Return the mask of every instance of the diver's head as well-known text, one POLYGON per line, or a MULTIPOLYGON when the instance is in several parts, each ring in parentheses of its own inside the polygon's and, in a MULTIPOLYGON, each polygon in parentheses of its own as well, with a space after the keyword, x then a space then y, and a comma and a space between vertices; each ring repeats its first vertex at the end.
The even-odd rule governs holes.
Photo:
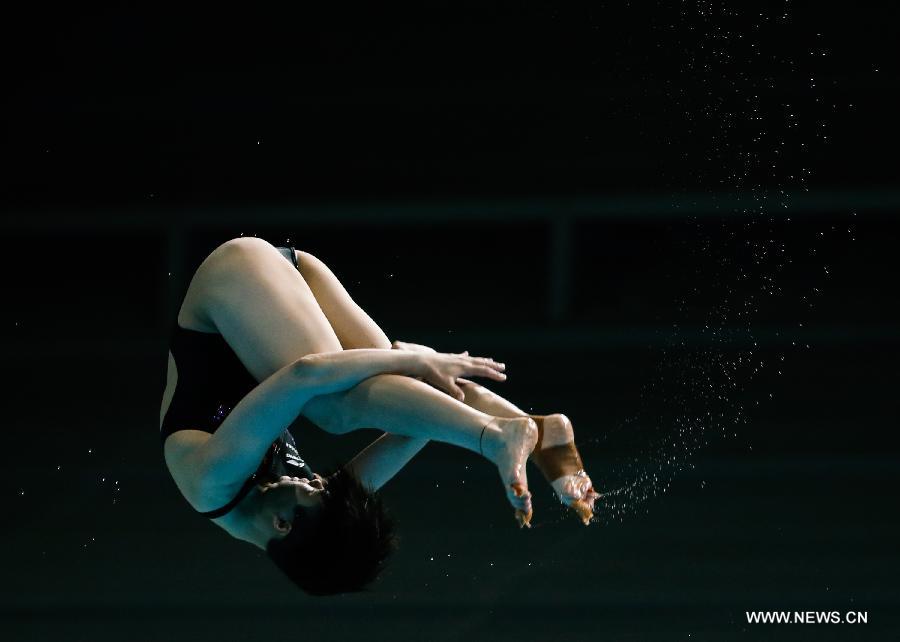
POLYGON ((265 548, 265 544, 274 537, 284 537, 290 532, 299 517, 308 522, 314 521, 321 507, 325 489, 325 480, 315 473, 313 479, 283 476, 274 482, 258 485, 259 493, 255 502, 252 502, 252 513, 249 518, 261 548, 265 548))
MULTIPOLYGON (((344 468, 339 468, 336 472, 321 480, 303 500, 296 500, 291 524, 272 522, 276 531, 266 545, 267 556, 300 588, 311 595, 324 595, 362 591, 383 570, 385 561, 396 546, 393 524, 379 496, 365 487, 356 477, 344 468)), ((285 498, 280 510, 290 505, 285 498)), ((275 511, 279 518, 284 516, 275 511)))

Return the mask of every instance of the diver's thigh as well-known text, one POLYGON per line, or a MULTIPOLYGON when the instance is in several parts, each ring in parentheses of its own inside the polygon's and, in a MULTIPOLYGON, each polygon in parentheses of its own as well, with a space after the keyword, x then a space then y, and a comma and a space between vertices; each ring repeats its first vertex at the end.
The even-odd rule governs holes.
POLYGON ((301 274, 308 284, 320 307, 334 330, 344 349, 359 348, 372 348, 391 349, 391 343, 387 336, 375 322, 351 297, 343 285, 326 264, 313 255, 300 251, 296 251, 301 274))
POLYGON ((207 259, 196 275, 199 306, 203 314, 223 337, 257 381, 262 380, 289 363, 307 354, 342 350, 340 342, 303 277, 274 246, 263 240, 251 237, 234 239, 218 247, 207 259))

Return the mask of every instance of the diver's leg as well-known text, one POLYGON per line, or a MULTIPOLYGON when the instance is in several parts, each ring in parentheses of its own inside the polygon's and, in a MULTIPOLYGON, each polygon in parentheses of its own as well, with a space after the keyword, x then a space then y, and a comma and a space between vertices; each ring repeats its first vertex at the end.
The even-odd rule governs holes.
MULTIPOLYGON (((344 349, 359 348, 372 348, 391 349, 391 341, 377 324, 352 298, 340 281, 326 264, 312 254, 297 250, 296 256, 300 271, 344 349)), ((484 387, 467 380, 460 380, 460 386, 465 394, 464 404, 490 415, 501 417, 523 417, 528 415, 508 401, 484 387)), ((344 418, 342 412, 324 397, 318 401, 318 410, 314 407, 310 414, 315 414, 328 431, 337 432, 349 430, 347 426, 353 424, 355 429, 360 428, 356 416, 352 421, 344 418)), ((569 439, 558 440, 556 435, 548 435, 550 445, 563 443, 569 439)))
POLYGON ((310 253, 297 250, 296 255, 300 271, 344 349, 363 348, 372 348, 391 349, 391 343, 387 336, 375 322, 351 297, 343 285, 326 264, 310 253))
POLYGON ((526 417, 505 418, 492 416, 465 405, 427 384, 409 377, 394 375, 379 375, 367 379, 347 391, 315 397, 305 404, 302 414, 326 431, 340 433, 369 428, 375 428, 414 438, 440 441, 465 448, 483 455, 498 467, 510 504, 525 512, 531 511, 531 496, 528 490, 525 464, 537 441, 538 431, 534 421, 526 417))
MULTIPOLYGON (((470 404, 468 409, 444 393, 411 378, 385 375, 371 378, 348 391, 314 398, 304 406, 303 415, 328 432, 340 433, 369 428, 391 432, 386 438, 395 442, 404 453, 417 441, 419 450, 430 439, 446 442, 459 434, 452 426, 467 416, 475 427, 483 427, 495 414, 470 404), (414 436, 409 431, 426 430, 414 436), (430 400, 426 405, 421 402, 426 398, 430 400)), ((344 348, 391 348, 390 340, 365 311, 354 302, 344 287, 324 262, 309 253, 296 251, 300 270, 344 348)), ((494 421, 486 432, 485 454, 491 449, 496 436, 504 430, 522 430, 520 421, 494 421)), ((531 507, 526 495, 519 499, 507 488, 508 495, 515 506, 527 512, 531 507)), ((502 416, 523 418, 524 414, 520 412, 502 416)))
MULTIPOLYGON (((389 338, 364 310, 354 302, 344 286, 325 263, 307 252, 295 251, 300 271, 344 348, 392 348, 389 338)), ((307 405, 304 414, 324 429, 331 432, 342 432, 376 426, 386 429, 374 407, 361 406, 369 411, 360 413, 360 405, 368 403, 367 398, 359 398, 358 391, 338 397, 322 397, 307 405)), ((465 404, 488 415, 500 417, 527 417, 526 413, 498 395, 472 382, 461 380, 459 385, 465 392, 465 404)), ((573 440, 571 425, 563 415, 555 415, 539 425, 544 429, 544 442, 548 447, 573 440), (557 423, 556 417, 565 421, 557 423)), ((390 439, 404 440, 403 449, 407 451, 414 438, 395 434, 390 439)), ((420 449, 426 442, 421 440, 420 449)), ((398 432, 391 427, 389 432, 398 432)))
POLYGON ((479 384, 463 379, 456 381, 464 392, 466 404, 483 412, 497 416, 508 417, 531 417, 537 421, 541 436, 537 447, 530 456, 550 483, 562 503, 574 507, 582 519, 589 519, 593 509, 593 502, 601 496, 593 489, 591 479, 585 474, 575 474, 580 466, 580 455, 573 462, 572 453, 574 446, 575 436, 572 424, 568 417, 559 413, 542 416, 530 415, 499 395, 479 384), (578 511, 578 504, 584 509, 578 511))
MULTIPOLYGON (((386 423, 390 421, 422 422, 410 406, 410 417, 402 418, 397 410, 409 403, 402 396, 415 391, 415 385, 406 380, 379 387, 374 380, 335 397, 320 397, 307 404, 304 414, 324 429, 334 433, 376 426, 395 434, 384 434, 381 439, 390 440, 390 448, 402 453, 406 461, 425 445, 427 439, 397 434, 405 428, 386 423)), ((344 348, 391 348, 390 340, 365 311, 355 303, 342 284, 325 263, 309 253, 297 251, 296 256, 300 271, 344 348)), ((560 460, 558 456, 549 454, 568 444, 574 444, 574 433, 571 422, 561 413, 535 418, 541 435, 540 444, 542 455, 534 454, 539 465, 560 460)), ((493 417, 524 418, 529 416, 509 401, 484 387, 464 379, 459 382, 465 394, 464 404, 493 417)), ((550 481, 562 501, 567 504, 581 497, 591 483, 588 478, 566 476, 550 481)), ((501 431, 505 425, 514 425, 519 422, 495 422, 501 431)), ((423 392, 434 394, 433 390, 418 388, 423 392)), ((434 420, 431 416, 423 421, 434 420)), ((562 472, 557 468, 555 474, 562 472)))
POLYGON ((179 317, 194 318, 220 333, 247 369, 260 382, 288 364, 308 354, 340 351, 343 347, 303 277, 273 245, 259 238, 243 237, 230 240, 216 248, 198 268, 191 282, 179 317))
MULTIPOLYGON (((194 312, 200 314, 218 330, 245 366, 260 381, 294 360, 311 353, 341 350, 340 342, 303 277, 270 243, 252 237, 232 240, 217 248, 197 271, 191 285, 196 291, 194 312)), ((442 441, 478 452, 482 429, 493 417, 462 404, 424 383, 405 377, 384 375, 368 379, 349 391, 313 398, 303 412, 326 430, 335 428, 329 415, 341 415, 342 421, 337 425, 340 430, 375 427, 412 437, 442 441)), ((526 497, 525 462, 537 439, 537 428, 529 419, 505 419, 484 430, 484 454, 497 465, 506 484, 511 503, 518 502, 509 484, 517 484, 526 497)))
MULTIPOLYGON (((303 251, 295 250, 296 260, 300 271, 344 349, 391 349, 391 343, 387 336, 369 315, 354 301, 344 286, 327 265, 315 256, 303 251)), ((428 444, 429 439, 398 434, 385 426, 381 426, 382 433, 369 447, 383 453, 387 452, 392 455, 382 458, 382 467, 368 469, 374 487, 379 487, 391 478, 428 444)), ((320 398, 306 410, 307 417, 316 416, 315 423, 328 432, 344 432, 349 430, 351 405, 341 396, 320 398)), ((358 425, 357 428, 375 427, 358 425)))
MULTIPOLYGON (((312 254, 297 250, 296 256, 300 271, 344 348, 391 348, 391 341, 373 319, 354 301, 340 281, 326 264, 312 254)), ((333 433, 369 427, 362 424, 363 418, 353 410, 353 403, 345 404, 340 400, 322 397, 305 412, 310 419, 313 415, 321 427, 333 433)), ((465 404, 486 414, 499 417, 525 417, 526 413, 498 395, 470 381, 460 380, 460 386, 465 392, 465 404)), ((556 429, 552 429, 544 436, 549 445, 571 441, 571 429, 569 436, 557 435, 556 429)))
MULTIPOLYGON (((461 378, 458 383, 465 395, 464 404, 488 414, 500 417, 524 417, 533 416, 525 412, 503 397, 481 385, 461 378)), ((574 440, 574 433, 571 422, 564 414, 552 414, 543 418, 541 447, 546 448, 564 444, 574 440)))
MULTIPOLYGON (((431 439, 445 441, 457 435, 452 426, 460 421, 460 410, 449 396, 426 385, 405 377, 379 377, 371 379, 344 393, 319 397, 306 404, 303 414, 328 432, 341 432, 376 427, 390 433, 378 438, 383 447, 389 448, 406 462, 428 442, 429 437, 407 435, 407 427, 430 425, 431 439), (427 406, 420 404, 424 396, 432 399, 427 406)), ((340 281, 325 263, 307 252, 295 251, 300 271, 344 348, 391 348, 390 340, 370 316, 354 301, 340 281)), ((521 421, 505 421, 493 421, 485 445, 487 453, 492 449, 494 430, 515 429, 521 421)), ((482 427, 499 413, 492 413, 467 402, 477 413, 462 411, 482 427)), ((531 506, 526 495, 515 500, 516 507, 528 512, 531 506)), ((524 417, 524 412, 501 415, 507 417, 524 417)))

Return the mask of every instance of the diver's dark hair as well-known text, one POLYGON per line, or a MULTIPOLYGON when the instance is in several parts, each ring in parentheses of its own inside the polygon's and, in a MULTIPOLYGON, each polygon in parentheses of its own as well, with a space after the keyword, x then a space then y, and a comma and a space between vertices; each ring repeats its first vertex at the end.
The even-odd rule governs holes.
POLYGON ((296 511, 290 532, 284 538, 273 538, 267 543, 266 552, 276 565, 302 590, 313 595, 326 595, 364 591, 367 584, 371 583, 384 568, 385 562, 397 545, 393 520, 387 513, 380 496, 363 485, 360 480, 345 468, 339 468, 327 477, 321 508, 311 514, 301 510, 296 511))

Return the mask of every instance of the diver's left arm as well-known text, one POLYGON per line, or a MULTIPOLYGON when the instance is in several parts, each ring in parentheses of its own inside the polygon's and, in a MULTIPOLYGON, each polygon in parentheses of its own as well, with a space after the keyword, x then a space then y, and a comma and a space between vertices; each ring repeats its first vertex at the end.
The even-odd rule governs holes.
POLYGON ((356 455, 347 465, 364 484, 373 490, 377 490, 381 487, 395 475, 428 443, 428 439, 410 437, 389 433, 385 433, 356 455))

